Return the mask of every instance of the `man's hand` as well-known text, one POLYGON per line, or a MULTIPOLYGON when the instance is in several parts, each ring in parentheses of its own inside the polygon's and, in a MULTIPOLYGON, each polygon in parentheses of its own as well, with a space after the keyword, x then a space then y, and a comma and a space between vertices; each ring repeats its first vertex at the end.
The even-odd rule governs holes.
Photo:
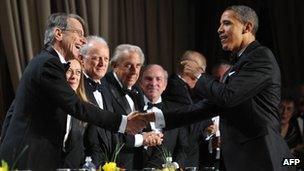
POLYGON ((159 132, 159 133, 151 131, 152 132, 144 132, 142 133, 143 137, 143 145, 148 146, 152 146, 161 145, 163 140, 163 134, 159 132))
POLYGON ((139 132, 147 126, 150 123, 146 121, 145 118, 142 117, 143 114, 139 112, 135 112, 131 114, 129 114, 127 118, 128 118, 127 122, 126 131, 124 131, 130 134, 134 134, 133 135, 139 132))
POLYGON ((155 113, 153 112, 149 112, 151 113, 141 113, 139 114, 142 120, 144 120, 148 123, 151 122, 155 122, 155 113))
POLYGON ((192 78, 198 78, 200 74, 201 74, 205 72, 203 67, 199 66, 199 65, 196 61, 190 60, 184 60, 180 62, 183 67, 183 72, 186 76, 187 75, 192 78))

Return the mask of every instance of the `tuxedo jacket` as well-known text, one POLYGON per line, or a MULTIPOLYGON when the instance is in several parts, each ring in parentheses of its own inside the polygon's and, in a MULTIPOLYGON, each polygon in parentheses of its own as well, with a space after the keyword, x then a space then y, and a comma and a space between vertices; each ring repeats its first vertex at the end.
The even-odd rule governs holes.
MULTIPOLYGON (((187 131, 185 127, 180 127, 182 128, 178 128, 167 130, 163 130, 162 132, 164 135, 162 144, 158 146, 152 147, 148 147, 144 150, 145 160, 145 167, 148 167, 161 168, 165 161, 163 161, 163 150, 166 150, 171 153, 173 160, 173 161, 178 163, 180 167, 185 167, 185 163, 187 159, 186 151, 189 150, 188 132, 187 131)), ((161 107, 162 105, 161 109, 169 108, 173 108, 177 105, 176 104, 168 101, 163 101, 161 107)))
MULTIPOLYGON (((108 155, 108 161, 111 158, 116 146, 119 142, 118 133, 101 128, 96 126, 92 124, 88 124, 88 126, 85 132, 84 139, 85 152, 86 156, 91 156, 92 160, 96 167, 98 167, 106 162, 105 154, 110 155, 109 157, 108 155)), ((105 79, 100 79, 101 83, 97 90, 101 93, 103 101, 103 107, 105 110, 113 112, 112 99, 111 95, 108 90, 105 79)), ((90 80, 89 79, 91 78, 85 78, 84 84, 85 86, 86 94, 90 102, 95 103, 93 104, 98 105, 93 93, 94 91, 91 84, 90 80)))
POLYGON ((89 122, 113 131, 117 131, 121 121, 121 115, 101 110, 97 107, 89 103, 82 102, 71 88, 66 79, 65 70, 56 52, 53 48, 49 47, 32 59, 26 68, 20 81, 17 89, 12 116, 4 138, 0 148, 0 158, 6 160, 10 166, 16 161, 17 163, 16 168, 21 169, 44 170, 48 169, 53 170, 59 167, 61 158, 63 139, 66 128, 66 122, 67 114, 84 121, 89 122), (17 157, 21 158, 17 161, 17 157))
MULTIPOLYGON (((131 135, 123 134, 119 134, 120 143, 121 142, 125 144, 120 153, 117 160, 118 164, 127 169, 127 170, 142 169, 143 162, 142 147, 134 147, 135 141, 135 137, 131 135)), ((131 112, 131 109, 128 103, 123 90, 116 79, 115 78, 112 71, 104 75, 108 85, 107 89, 111 95, 114 112, 122 114, 127 115, 131 112)), ((144 106, 143 95, 139 88, 135 84, 132 88, 133 92, 134 92, 131 98, 134 102, 136 110, 140 111, 143 107, 144 106)))
POLYGON ((226 169, 235 171, 242 170, 274 170, 278 171, 285 170, 292 170, 295 168, 290 168, 282 165, 283 159, 292 157, 287 146, 279 132, 280 126, 278 107, 280 101, 281 83, 280 70, 274 56, 271 51, 254 40, 245 50, 241 55, 239 60, 233 67, 225 83, 221 83, 211 76, 207 74, 202 74, 195 87, 197 91, 202 97, 206 97, 210 101, 206 101, 175 111, 174 113, 169 111, 165 114, 166 126, 170 127, 188 123, 201 119, 216 113, 220 114, 221 148, 226 169), (175 120, 182 121, 177 124, 175 120))
POLYGON ((86 129, 87 123, 81 121, 73 117, 71 117, 71 128, 69 132, 68 137, 65 143, 65 146, 63 154, 63 164, 60 168, 72 168, 76 169, 82 167, 85 161, 85 155, 83 141, 83 137, 85 129, 86 129))
MULTIPOLYGON (((206 119, 204 120, 186 127, 185 128, 187 132, 188 136, 188 142, 189 146, 187 147, 185 151, 186 151, 187 157, 184 164, 186 167, 196 166, 197 168, 199 165, 199 161, 200 155, 208 156, 208 153, 200 154, 200 145, 203 141, 203 137, 202 134, 204 129, 212 123, 211 119, 206 119)), ((164 90, 163 97, 165 101, 175 102, 174 103, 174 107, 184 106, 187 105, 191 105, 195 103, 197 99, 194 98, 190 88, 177 74, 173 74, 169 77, 168 82, 168 84, 165 91, 164 90)), ((206 143, 202 145, 201 146, 201 147, 206 149, 205 152, 207 152, 208 144, 206 143)))

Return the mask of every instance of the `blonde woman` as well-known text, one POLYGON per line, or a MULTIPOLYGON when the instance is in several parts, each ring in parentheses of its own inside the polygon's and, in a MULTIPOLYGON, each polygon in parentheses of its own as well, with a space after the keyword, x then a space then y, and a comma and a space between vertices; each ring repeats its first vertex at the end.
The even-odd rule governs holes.
MULTIPOLYGON (((86 128, 86 123, 75 118, 68 116, 67 126, 67 130, 64 139, 65 140, 64 147, 64 160, 63 167, 66 168, 77 168, 81 167, 84 161, 85 157, 83 143, 83 134, 86 128)), ((88 101, 85 92, 83 80, 82 67, 80 60, 72 59, 68 61, 70 65, 69 66, 68 70, 66 71, 66 75, 67 81, 71 87, 77 94, 82 101, 88 101)))

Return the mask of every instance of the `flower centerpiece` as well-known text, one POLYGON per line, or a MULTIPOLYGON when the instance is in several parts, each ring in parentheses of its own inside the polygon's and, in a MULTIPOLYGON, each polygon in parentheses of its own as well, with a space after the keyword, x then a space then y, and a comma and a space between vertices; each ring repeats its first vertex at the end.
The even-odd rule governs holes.
POLYGON ((179 167, 179 166, 176 162, 172 162, 172 155, 170 151, 164 148, 166 147, 162 146, 159 150, 161 150, 162 157, 164 164, 162 164, 162 171, 174 171, 178 169, 179 167))
POLYGON ((109 151, 104 147, 104 151, 105 161, 106 161, 104 165, 99 167, 98 171, 118 171, 122 170, 121 168, 117 167, 116 160, 117 157, 122 148, 123 148, 124 144, 117 143, 115 147, 115 149, 113 153, 112 152, 112 156, 109 151))
POLYGON ((3 160, 1 160, 1 162, 0 171, 9 171, 8 164, 3 160))

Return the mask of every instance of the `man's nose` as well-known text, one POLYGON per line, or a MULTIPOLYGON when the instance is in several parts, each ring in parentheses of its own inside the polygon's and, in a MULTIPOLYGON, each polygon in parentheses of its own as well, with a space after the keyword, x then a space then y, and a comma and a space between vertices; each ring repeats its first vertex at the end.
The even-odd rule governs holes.
POLYGON ((224 32, 223 31, 222 25, 220 25, 217 31, 219 35, 220 34, 224 32))

